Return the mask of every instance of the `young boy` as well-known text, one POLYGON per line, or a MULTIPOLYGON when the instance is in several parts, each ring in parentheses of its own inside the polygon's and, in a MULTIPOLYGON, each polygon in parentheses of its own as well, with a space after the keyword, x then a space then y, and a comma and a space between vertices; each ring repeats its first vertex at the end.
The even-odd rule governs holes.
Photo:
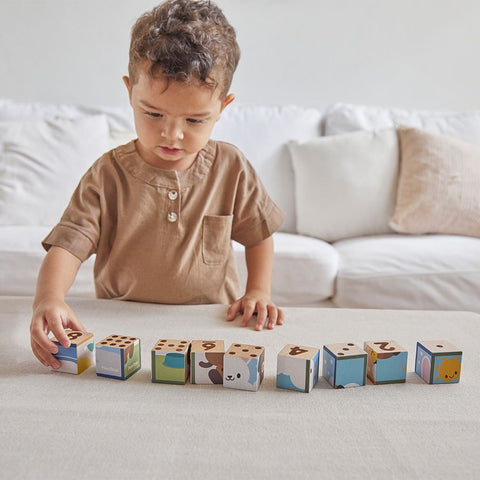
POLYGON ((60 363, 51 355, 58 350, 47 336, 51 331, 65 348, 70 346, 64 328, 85 329, 64 300, 82 262, 96 253, 94 272, 97 297, 174 304, 230 303, 226 319, 232 321, 238 313, 243 313, 241 325, 246 326, 253 315, 257 316, 256 329, 261 330, 268 318, 268 329, 284 322, 283 312, 269 299, 273 257, 272 233, 281 225, 284 215, 268 196, 252 168, 235 146, 210 140, 211 132, 222 111, 235 97, 228 92, 240 55, 234 31, 219 8, 209 1, 169 0, 139 18, 133 28, 130 49, 129 76, 124 78, 133 111, 138 139, 104 154, 84 175, 60 221, 42 243, 47 252, 39 274, 31 324, 31 346, 35 355, 44 365, 58 368, 60 363), (238 285, 231 239, 244 244, 248 274, 245 294, 238 299, 238 285))

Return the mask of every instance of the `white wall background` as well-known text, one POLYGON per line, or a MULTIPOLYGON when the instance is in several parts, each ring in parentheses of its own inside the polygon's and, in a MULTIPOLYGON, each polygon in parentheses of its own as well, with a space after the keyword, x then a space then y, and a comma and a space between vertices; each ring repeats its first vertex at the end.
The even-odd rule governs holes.
MULTIPOLYGON (((232 89, 241 103, 279 105, 296 104, 323 109, 335 101, 442 110, 465 110, 480 109, 480 67, 478 47, 480 43, 480 0, 217 0, 237 30, 242 57, 232 89)), ((0 97, 24 100, 110 105, 126 105, 126 94, 121 78, 126 72, 130 29, 137 16, 159 2, 147 0, 0 0, 0 97)))

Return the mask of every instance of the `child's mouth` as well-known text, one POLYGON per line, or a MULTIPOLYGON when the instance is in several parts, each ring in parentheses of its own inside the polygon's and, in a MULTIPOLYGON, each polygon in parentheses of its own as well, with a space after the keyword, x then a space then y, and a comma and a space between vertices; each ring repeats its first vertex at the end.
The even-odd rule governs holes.
POLYGON ((160 147, 163 153, 167 155, 174 155, 180 152, 181 150, 182 149, 166 147, 162 146, 163 147, 160 147))

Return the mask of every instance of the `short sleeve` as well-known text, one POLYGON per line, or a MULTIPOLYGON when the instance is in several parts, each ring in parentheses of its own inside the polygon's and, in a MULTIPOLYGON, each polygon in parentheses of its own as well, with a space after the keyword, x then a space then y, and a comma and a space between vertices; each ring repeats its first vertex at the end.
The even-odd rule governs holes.
POLYGON ((83 262, 91 255, 96 252, 100 233, 101 197, 101 170, 97 161, 85 174, 74 192, 68 205, 62 216, 61 220, 52 230, 42 242, 43 247, 48 251, 53 246, 61 247, 68 251, 78 258, 83 262))
POLYGON ((243 159, 244 166, 239 175, 235 202, 234 215, 234 220, 232 228, 232 239, 247 247, 253 246, 272 235, 281 225, 285 218, 283 211, 275 204, 268 194, 259 177, 253 168, 247 160, 243 159))

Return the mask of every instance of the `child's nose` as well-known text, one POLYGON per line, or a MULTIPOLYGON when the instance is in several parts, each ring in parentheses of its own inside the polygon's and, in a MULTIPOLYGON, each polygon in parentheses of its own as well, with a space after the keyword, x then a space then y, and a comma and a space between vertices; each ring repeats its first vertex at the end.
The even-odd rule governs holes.
POLYGON ((173 141, 182 140, 184 136, 181 127, 178 122, 174 121, 168 121, 164 123, 161 134, 165 139, 173 141))

